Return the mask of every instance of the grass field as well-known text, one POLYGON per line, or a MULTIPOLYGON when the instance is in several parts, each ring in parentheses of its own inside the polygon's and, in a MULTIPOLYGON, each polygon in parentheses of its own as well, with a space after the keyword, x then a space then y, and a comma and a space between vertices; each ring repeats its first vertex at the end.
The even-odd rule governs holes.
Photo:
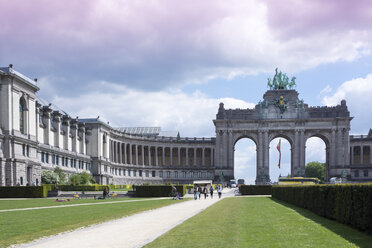
MULTIPOLYGON (((40 198, 36 199, 14 199, 0 200, 0 210, 11 209, 28 208, 37 207, 54 206, 67 205, 71 205, 85 203, 109 202, 114 201, 124 201, 135 200, 139 198, 119 198, 100 200, 94 200, 93 198, 83 199, 73 199, 69 198, 70 202, 67 201, 63 202, 58 202, 57 203, 55 199, 45 198, 40 198)), ((144 199, 146 198, 142 198, 140 199, 144 199)))
POLYGON ((186 247, 227 247, 231 248, 240 247, 297 247, 364 247, 362 248, 372 247, 372 237, 341 224, 318 216, 306 210, 268 198, 252 198, 243 197, 239 198, 227 198, 214 205, 196 216, 186 221, 146 246, 146 248, 171 247, 175 247, 179 248, 186 247))
MULTIPOLYGON (((0 247, 6 247, 12 244, 28 242, 34 239, 81 227, 90 225, 117 218, 134 214, 143 211, 161 207, 180 202, 166 199, 167 200, 159 200, 143 201, 109 204, 70 207, 43 209, 39 209, 24 211, 4 212, 0 212, 0 247)), ((55 200, 49 199, 31 199, 29 200, 22 200, 0 201, 0 207, 10 209, 28 207, 55 205, 55 200), (12 206, 14 203, 17 207, 12 206)), ((74 200, 71 204, 78 203, 101 202, 103 201, 85 200, 74 200)), ((123 199, 117 199, 118 202, 123 199)))

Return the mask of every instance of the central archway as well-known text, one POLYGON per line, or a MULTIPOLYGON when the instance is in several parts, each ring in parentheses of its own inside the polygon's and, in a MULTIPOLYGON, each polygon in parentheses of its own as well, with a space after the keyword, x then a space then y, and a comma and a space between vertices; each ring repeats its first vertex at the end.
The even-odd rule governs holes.
POLYGON ((253 139, 246 137, 242 137, 235 142, 234 149, 234 177, 236 180, 240 179, 244 179, 244 184, 255 184, 256 179, 257 175, 257 148, 256 144, 253 139))

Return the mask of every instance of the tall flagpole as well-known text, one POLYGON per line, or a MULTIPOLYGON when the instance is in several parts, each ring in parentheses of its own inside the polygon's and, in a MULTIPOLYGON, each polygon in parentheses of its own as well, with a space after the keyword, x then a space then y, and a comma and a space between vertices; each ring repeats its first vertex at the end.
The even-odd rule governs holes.
POLYGON ((281 156, 281 140, 280 138, 278 145, 277 144, 277 149, 279 152, 279 159, 278 166, 280 170, 281 156))

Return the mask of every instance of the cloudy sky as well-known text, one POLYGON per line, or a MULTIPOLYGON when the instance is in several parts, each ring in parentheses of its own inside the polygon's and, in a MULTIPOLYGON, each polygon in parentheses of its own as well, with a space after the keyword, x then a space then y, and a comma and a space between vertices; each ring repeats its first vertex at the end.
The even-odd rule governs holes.
MULTIPOLYGON (((32 78, 37 77, 41 89, 38 95, 47 103, 51 102, 72 116, 87 117, 100 116, 114 126, 161 126, 163 130, 179 130, 182 136, 201 136, 210 137, 215 135, 212 120, 215 116, 219 102, 224 102, 226 108, 242 108, 253 107, 262 97, 267 88, 267 78, 273 76, 276 67, 297 79, 297 90, 308 105, 335 105, 345 98, 353 118, 351 134, 366 134, 372 125, 371 102, 368 98, 372 93, 372 4, 367 0, 319 0, 305 1, 297 0, 275 1, 266 0, 228 1, 219 0, 189 1, 167 0, 81 0, 77 1, 23 0, 0 0, 0 66, 14 65, 14 69, 32 78)), ((248 141, 240 141, 236 148, 236 177, 252 181, 255 174, 255 147, 248 141)), ((289 145, 283 140, 283 163, 280 171, 276 166, 277 161, 274 140, 271 145, 272 151, 270 168, 273 181, 280 174, 289 174, 289 145)), ((307 142, 307 160, 324 161, 324 144, 317 139, 307 142)))

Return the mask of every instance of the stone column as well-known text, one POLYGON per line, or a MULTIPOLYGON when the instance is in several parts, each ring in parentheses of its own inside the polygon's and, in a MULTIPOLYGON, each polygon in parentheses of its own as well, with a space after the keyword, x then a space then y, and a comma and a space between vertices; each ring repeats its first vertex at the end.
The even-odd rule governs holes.
POLYGON ((171 146, 170 149, 170 162, 171 166, 174 166, 173 159, 173 146, 171 146))
POLYGON ((300 152, 299 146, 300 148, 300 143, 299 130, 297 129, 295 129, 295 134, 294 143, 292 148, 291 151, 293 155, 292 154, 291 170, 291 174, 294 176, 298 176, 299 170, 300 160, 300 156, 299 152, 300 152))
POLYGON ((136 143, 135 148, 136 162, 136 163, 134 164, 139 165, 138 156, 139 158, 138 153, 138 146, 136 143))
POLYGON ((148 165, 151 166, 151 146, 148 146, 148 165))
POLYGON ((181 148, 179 146, 178 149, 178 166, 181 166, 181 151, 180 153, 181 148))
POLYGON ((263 167, 263 137, 262 132, 260 129, 258 132, 257 155, 257 159, 256 164, 257 162, 256 171, 256 184, 262 184, 262 177, 264 172, 263 167))
POLYGON ((144 145, 141 145, 141 151, 142 149, 141 153, 142 161, 141 160, 143 166, 144 164, 145 166, 145 161, 144 157, 145 159, 144 149, 144 145))
POLYGON ((300 158, 299 171, 299 175, 304 176, 305 172, 305 159, 306 147, 304 133, 305 132, 304 130, 300 130, 300 158))
POLYGON ((132 149, 132 144, 129 144, 129 164, 133 164, 133 160, 132 153, 133 152, 132 149))
POLYGON ((363 145, 361 145, 360 148, 360 165, 363 165, 364 163, 364 156, 363 145))
POLYGON ((269 145, 268 130, 265 130, 263 134, 263 138, 264 160, 264 175, 266 180, 269 180, 269 145))
MULTIPOLYGON (((203 147, 202 150, 202 165, 204 168, 205 164, 205 147, 203 147)), ((212 158, 211 159, 212 161, 212 158)))
POLYGON ((123 151, 124 157, 124 164, 127 164, 128 160, 127 153, 127 145, 128 144, 124 143, 124 153, 123 151))
POLYGON ((193 149, 194 153, 194 159, 193 163, 196 168, 197 164, 197 148, 195 148, 193 149))
POLYGON ((330 150, 330 156, 329 169, 334 168, 336 164, 336 145, 337 147, 336 140, 336 129, 334 128, 332 128, 331 133, 330 150))
POLYGON ((186 149, 186 158, 185 165, 188 166, 189 164, 188 152, 188 148, 186 147, 185 151, 186 149))
POLYGON ((234 149, 233 138, 233 134, 231 130, 229 130, 227 131, 228 139, 228 143, 227 147, 229 147, 228 152, 229 152, 227 162, 227 167, 233 170, 234 170, 234 149))
POLYGON ((351 159, 351 165, 354 165, 354 146, 351 146, 351 150, 350 148, 351 152, 351 155, 350 153, 351 159))
POLYGON ((122 149, 121 142, 116 143, 118 144, 118 163, 121 164, 122 162, 122 149))
MULTIPOLYGON (((85 126, 82 125, 80 129, 82 134, 81 137, 81 149, 80 153, 82 154, 86 154, 86 144, 85 139, 86 141, 85 134, 85 126)), ((59 135, 59 130, 58 133, 59 135)))
POLYGON ((166 165, 165 156, 165 147, 163 147, 162 150, 162 161, 164 167, 166 165))
POLYGON ((155 155, 154 153, 155 157, 155 165, 158 166, 159 166, 158 157, 158 151, 159 147, 157 145, 155 148, 155 155))

